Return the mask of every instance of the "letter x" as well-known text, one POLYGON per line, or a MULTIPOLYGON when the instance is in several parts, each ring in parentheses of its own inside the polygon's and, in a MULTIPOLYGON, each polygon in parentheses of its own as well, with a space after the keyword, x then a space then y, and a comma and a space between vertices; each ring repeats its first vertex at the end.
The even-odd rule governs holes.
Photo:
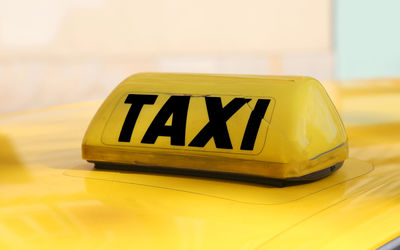
POLYGON ((205 97, 206 104, 209 118, 209 121, 190 143, 189 146, 198 147, 204 147, 212 137, 214 140, 215 144, 217 148, 232 149, 232 145, 226 123, 230 118, 234 114, 245 104, 250 101, 250 99, 240 98, 235 98, 229 103, 224 107, 222 107, 222 103, 220 97, 205 97))

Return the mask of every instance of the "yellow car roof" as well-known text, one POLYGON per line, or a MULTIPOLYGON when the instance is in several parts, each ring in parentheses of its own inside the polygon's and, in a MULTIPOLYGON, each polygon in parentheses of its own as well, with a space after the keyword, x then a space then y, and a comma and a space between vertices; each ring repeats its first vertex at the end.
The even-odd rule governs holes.
POLYGON ((344 119, 349 138, 350 156, 342 168, 327 178, 308 184, 281 188, 223 180, 134 172, 95 170, 92 165, 81 159, 81 141, 91 118, 100 105, 99 100, 0 116, 0 249, 93 249, 220 249, 331 248, 377 248, 400 234, 400 156, 400 118, 400 111, 391 107, 400 104, 400 92, 389 93, 345 94, 337 105, 344 119), (389 99, 393 101, 388 109, 393 111, 385 111, 389 99), (379 109, 384 115, 380 116, 379 109))

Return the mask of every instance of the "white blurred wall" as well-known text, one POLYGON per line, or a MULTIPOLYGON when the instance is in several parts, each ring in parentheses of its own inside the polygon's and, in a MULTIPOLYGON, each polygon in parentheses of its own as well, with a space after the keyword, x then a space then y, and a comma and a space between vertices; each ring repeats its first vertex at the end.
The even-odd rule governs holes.
POLYGON ((333 70, 331 26, 331 0, 248 0, 244 1, 224 0, 151 0, 146 1, 132 0, 0 0, 0 113, 36 108, 104 97, 124 78, 133 73, 145 71, 163 71, 186 72, 266 74, 294 74, 309 75, 322 79, 331 79, 333 70))

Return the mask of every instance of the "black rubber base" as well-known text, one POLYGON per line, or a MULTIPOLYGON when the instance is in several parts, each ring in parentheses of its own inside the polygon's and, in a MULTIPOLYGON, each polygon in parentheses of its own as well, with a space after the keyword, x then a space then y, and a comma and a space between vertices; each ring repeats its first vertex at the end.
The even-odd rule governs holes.
POLYGON ((322 170, 299 177, 283 179, 270 178, 259 176, 241 174, 220 172, 204 171, 200 170, 184 169, 162 167, 142 166, 123 164, 99 162, 93 162, 96 169, 119 170, 143 173, 154 174, 187 176, 188 177, 196 177, 217 179, 230 180, 249 183, 253 183, 278 187, 284 187, 313 182, 328 176, 338 169, 343 165, 343 161, 332 166, 322 170))

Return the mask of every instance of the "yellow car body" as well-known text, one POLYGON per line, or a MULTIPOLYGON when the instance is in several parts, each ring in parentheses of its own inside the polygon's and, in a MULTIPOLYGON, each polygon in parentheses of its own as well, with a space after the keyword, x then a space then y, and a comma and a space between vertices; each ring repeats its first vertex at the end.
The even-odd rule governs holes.
POLYGON ((326 178, 311 183, 281 188, 235 181, 112 170, 98 170, 81 158, 81 142, 90 121, 102 102, 92 101, 30 111, 0 115, 0 249, 299 249, 374 249, 400 236, 400 128, 400 86, 397 81, 384 80, 370 83, 357 83, 350 86, 334 89, 333 98, 346 127, 351 158, 346 160, 342 168, 326 178))

